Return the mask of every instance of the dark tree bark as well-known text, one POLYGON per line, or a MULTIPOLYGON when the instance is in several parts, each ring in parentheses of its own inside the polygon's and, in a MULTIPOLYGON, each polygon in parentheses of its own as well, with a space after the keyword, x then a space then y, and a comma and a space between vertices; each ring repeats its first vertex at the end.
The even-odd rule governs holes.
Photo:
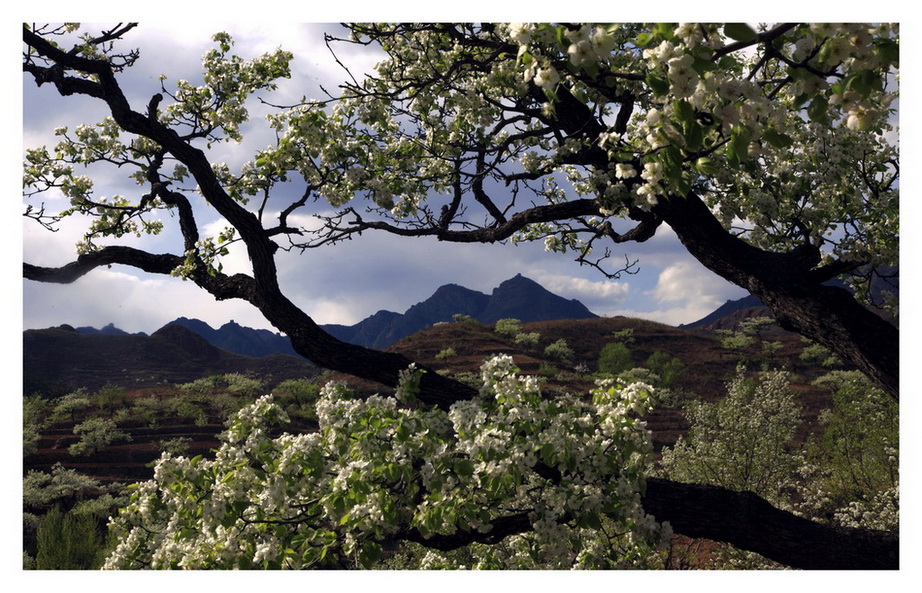
MULTIPOLYGON (((810 570, 899 570, 899 539, 897 534, 879 531, 833 527, 816 523, 775 508, 762 498, 750 492, 738 492, 719 487, 679 483, 661 479, 648 479, 646 492, 642 500, 645 511, 661 522, 669 522, 675 533, 732 544, 738 548, 755 552, 769 559, 793 568, 810 570)), ((473 543, 496 543, 507 537, 529 531, 531 527, 527 512, 498 518, 492 522, 493 528, 487 533, 460 531, 452 535, 424 538, 415 530, 411 529, 398 535, 399 539, 417 542, 429 547, 445 551, 454 550, 473 543)))
POLYGON ((845 289, 821 284, 828 278, 818 277, 814 267, 819 261, 818 249, 814 254, 809 248, 788 253, 773 253, 756 248, 726 231, 697 195, 690 194, 684 198, 673 197, 660 203, 654 210, 676 233, 681 242, 696 259, 709 269, 727 280, 748 290, 768 306, 781 326, 817 341, 856 366, 898 400, 899 396, 899 331, 895 326, 863 306, 845 289))
POLYGON ((739 548, 755 552, 777 562, 794 568, 832 570, 875 570, 880 569, 895 570, 899 568, 899 534, 871 530, 836 528, 810 521, 778 509, 753 493, 732 491, 721 487, 686 484, 652 478, 647 480, 647 491, 643 499, 644 510, 661 522, 668 521, 676 533, 695 538, 703 538, 729 543, 739 548))

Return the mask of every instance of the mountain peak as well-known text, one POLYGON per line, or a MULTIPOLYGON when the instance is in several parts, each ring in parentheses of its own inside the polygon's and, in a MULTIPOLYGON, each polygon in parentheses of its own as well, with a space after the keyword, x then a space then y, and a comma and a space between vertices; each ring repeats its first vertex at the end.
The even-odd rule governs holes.
POLYGON ((597 317, 578 301, 564 299, 544 289, 541 285, 520 273, 503 282, 488 295, 456 284, 448 284, 441 286, 427 299, 410 307, 404 314, 392 313, 386 316, 379 313, 365 319, 353 326, 327 325, 322 327, 341 340, 372 348, 386 348, 400 339, 436 323, 450 321, 457 314, 466 315, 483 323, 492 323, 503 318, 515 318, 525 322, 565 319, 579 319, 597 317))

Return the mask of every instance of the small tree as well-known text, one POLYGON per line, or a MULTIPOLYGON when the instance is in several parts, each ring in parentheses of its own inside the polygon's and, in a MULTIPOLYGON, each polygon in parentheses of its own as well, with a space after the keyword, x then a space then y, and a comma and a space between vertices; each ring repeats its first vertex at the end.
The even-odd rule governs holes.
POLYGON ((75 421, 78 414, 91 406, 91 401, 88 395, 84 389, 80 389, 76 391, 63 396, 55 400, 53 410, 50 419, 54 422, 67 421, 65 420, 75 421))
POLYGON ((768 372, 758 384, 745 377, 745 367, 739 366, 735 378, 727 385, 727 396, 715 403, 693 402, 688 403, 689 433, 678 440, 674 446, 663 451, 662 466, 669 478, 685 482, 710 484, 740 491, 751 491, 778 505, 787 506, 791 478, 803 463, 803 454, 793 446, 796 432, 802 421, 801 410, 789 385, 789 375, 783 371, 768 372))
POLYGON ((115 422, 109 419, 101 418, 91 418, 73 427, 73 433, 81 436, 77 443, 70 446, 68 450, 71 455, 91 455, 116 442, 132 441, 131 435, 117 429, 115 422))
POLYGON ((799 356, 800 360, 811 363, 818 364, 826 368, 833 368, 841 365, 841 360, 831 352, 828 348, 804 338, 803 340, 806 344, 802 352, 799 356))
POLYGON ((449 347, 442 350, 435 355, 435 359, 439 360, 443 360, 449 358, 457 356, 457 353, 454 348, 449 347))

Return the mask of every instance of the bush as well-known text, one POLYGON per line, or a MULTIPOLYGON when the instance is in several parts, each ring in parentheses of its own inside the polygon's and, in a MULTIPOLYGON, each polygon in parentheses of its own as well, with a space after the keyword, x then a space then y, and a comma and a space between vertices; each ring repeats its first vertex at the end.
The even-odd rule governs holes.
POLYGON ((662 351, 657 351, 650 355, 645 364, 648 369, 659 377, 658 387, 672 387, 684 369, 684 365, 680 359, 676 357, 672 357, 662 351))
POLYGON ((317 385, 309 380, 305 379, 294 379, 280 382, 272 392, 278 397, 293 399, 298 405, 303 407, 311 404, 317 400, 320 394, 321 388, 317 385))
POLYGON ((251 398, 256 397, 262 393, 264 389, 261 381, 238 373, 223 374, 223 379, 226 385, 227 391, 236 396, 251 398))
POLYGON ((599 372, 616 375, 632 368, 633 364, 630 350, 626 345, 620 342, 614 342, 605 345, 600 352, 597 363, 599 372))
POLYGON ((804 349, 799 357, 802 361, 820 365, 827 368, 837 367, 841 365, 841 360, 828 349, 820 344, 810 342, 804 349))
POLYGON ((547 356, 561 362, 567 363, 572 362, 574 356, 574 352, 568 345, 564 339, 559 339, 546 347, 544 353, 547 356))
POLYGON ((37 532, 38 549, 34 567, 39 570, 86 570, 98 567, 97 556, 102 548, 97 528, 97 522, 92 516, 72 512, 64 513, 56 506, 48 512, 39 525, 37 532))
POLYGON ((176 418, 191 421, 197 426, 204 426, 208 421, 207 415, 200 405, 187 396, 186 395, 175 397, 169 402, 168 407, 170 411, 176 418))
POLYGON ((691 425, 687 435, 679 438, 674 447, 663 449, 662 464, 669 478, 688 483, 710 484, 740 491, 751 491, 784 508, 792 478, 804 461, 802 453, 794 449, 794 439, 801 420, 801 409, 789 384, 788 374, 783 371, 765 373, 762 382, 757 384, 745 377, 745 367, 740 366, 734 379, 728 386, 728 395, 717 403, 689 402, 688 417, 691 425))
POLYGON ((523 332, 516 335, 514 342, 517 345, 526 348, 533 348, 537 346, 540 339, 540 333, 536 332, 531 332, 527 333, 523 332))
POLYGON ((457 352, 452 348, 449 347, 442 350, 434 356, 438 360, 442 360, 453 357, 457 356, 457 352))
POLYGON ((854 503, 855 499, 869 499, 898 485, 899 477, 899 404, 875 386, 866 377, 857 371, 834 371, 814 381, 814 385, 829 389, 833 395, 833 407, 821 413, 819 420, 824 430, 811 444, 809 449, 816 464, 828 470, 823 489, 827 497, 836 501, 838 507, 854 503))
POLYGON ((501 319, 496 322, 494 331, 499 334, 512 337, 517 335, 522 332, 521 321, 513 318, 507 318, 505 319, 501 319))
POLYGON ((55 400, 55 404, 51 416, 52 422, 67 421, 75 421, 78 413, 85 410, 91 406, 90 398, 84 389, 80 389, 55 400))
POLYGON ((94 397, 97 407, 103 411, 113 411, 117 408, 122 407, 127 403, 127 398, 123 388, 112 384, 106 384, 95 393, 94 397))

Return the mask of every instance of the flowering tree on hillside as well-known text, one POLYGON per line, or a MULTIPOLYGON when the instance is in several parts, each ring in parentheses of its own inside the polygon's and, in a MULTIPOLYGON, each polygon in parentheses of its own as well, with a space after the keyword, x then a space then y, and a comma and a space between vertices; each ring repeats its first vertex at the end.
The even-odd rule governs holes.
MULTIPOLYGON (((782 324, 833 350, 898 398, 898 331, 847 292, 823 283, 846 274, 865 297, 871 280, 898 263, 898 152, 889 142, 899 49, 897 31, 891 26, 780 24, 755 30, 743 24, 515 25, 497 24, 350 25, 347 43, 372 44, 387 54, 373 77, 343 83, 341 96, 281 108, 268 119, 278 139, 238 170, 211 161, 209 153, 217 143, 240 140, 248 100, 289 76, 290 53, 280 50, 248 61, 232 53, 233 39, 221 32, 203 61, 203 85, 162 79, 145 106, 131 106, 118 79, 140 56, 120 46, 135 24, 76 36, 77 26, 24 26, 23 73, 64 96, 81 95, 103 102, 110 114, 99 124, 57 129, 58 145, 27 150, 24 173, 25 215, 50 229, 64 216, 86 218, 87 230, 74 261, 52 269, 24 263, 25 279, 69 283, 99 267, 116 264, 187 278, 218 299, 243 298, 290 338, 295 351, 323 366, 397 387, 411 363, 406 357, 345 344, 329 335, 282 293, 275 260, 277 250, 329 245, 370 229, 458 242, 542 240, 550 251, 575 252, 577 260, 604 270, 610 243, 648 240, 665 223, 702 264, 761 298, 782 324), (94 181, 77 169, 89 164, 117 166, 139 184, 135 196, 99 196, 94 181), (173 253, 155 253, 119 243, 127 236, 159 233, 161 212, 170 212, 183 238, 173 253), (340 209, 317 230, 298 226, 298 215, 319 198, 340 209), (253 273, 224 274, 220 263, 230 241, 244 244, 253 273), (207 207, 225 220, 226 230, 203 237, 197 214, 207 207), (53 190, 68 198, 68 208, 51 213, 39 199, 53 190), (282 184, 300 183, 300 193, 276 191, 282 184)), ((799 566, 893 566, 898 538, 885 532, 835 531, 792 516, 738 493, 651 479, 637 489, 644 510, 684 534, 725 540, 799 566)), ((416 403, 448 411, 482 397, 477 390, 433 372, 423 372, 415 393, 416 403)), ((559 486, 559 471, 543 476, 559 486)))

